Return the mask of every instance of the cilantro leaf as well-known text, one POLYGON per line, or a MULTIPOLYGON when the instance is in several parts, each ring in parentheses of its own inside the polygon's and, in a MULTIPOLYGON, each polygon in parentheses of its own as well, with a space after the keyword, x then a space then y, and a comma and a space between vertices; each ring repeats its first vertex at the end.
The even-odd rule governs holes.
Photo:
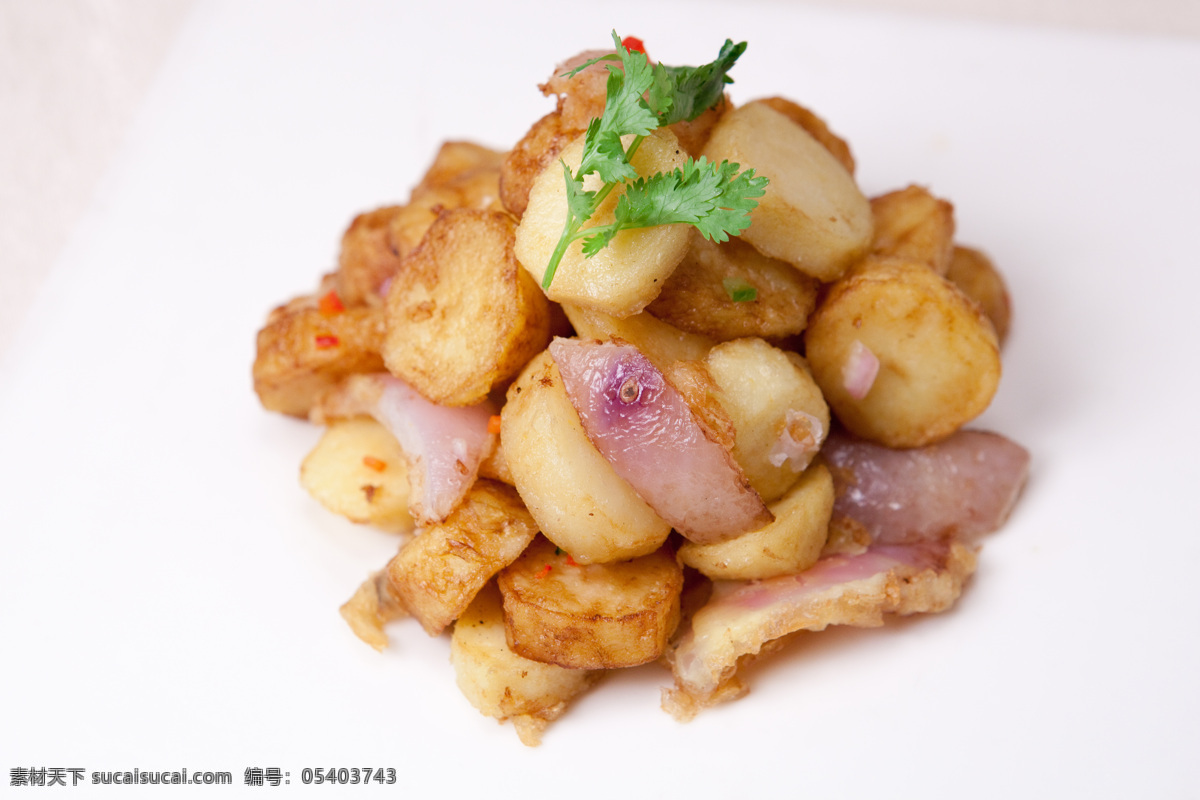
POLYGON ((745 279, 741 277, 727 277, 722 280, 722 285, 730 299, 734 302, 754 302, 757 298, 757 289, 745 279))
POLYGON ((733 82, 727 74, 748 46, 746 42, 735 44, 727 39, 714 61, 699 67, 657 65, 655 79, 649 98, 650 107, 658 114, 660 126, 666 126, 682 120, 693 120, 706 110, 717 104, 723 95, 725 85, 733 82))
POLYGON ((714 242, 723 242, 728 240, 729 235, 738 235, 751 225, 749 214, 758 204, 756 199, 764 195, 768 180, 764 177, 755 177, 754 170, 750 169, 737 173, 741 166, 724 160, 720 165, 714 165, 719 178, 720 193, 713 201, 714 209, 694 225, 704 237, 714 242))

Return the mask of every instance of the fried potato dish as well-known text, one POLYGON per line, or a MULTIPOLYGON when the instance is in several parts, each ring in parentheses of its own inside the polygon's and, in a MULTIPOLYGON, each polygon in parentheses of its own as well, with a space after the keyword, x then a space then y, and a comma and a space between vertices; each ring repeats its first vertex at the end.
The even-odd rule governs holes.
POLYGON ((941 611, 954 604, 974 571, 983 536, 1005 523, 1027 477, 1029 453, 1001 435, 965 429, 990 405, 1001 378, 1000 347, 1012 327, 1012 303, 998 268, 983 252, 956 241, 955 206, 915 183, 868 199, 859 188, 851 146, 810 109, 779 96, 734 104, 726 76, 747 46, 727 41, 709 65, 671 68, 650 60, 641 41, 613 36, 613 49, 581 52, 559 64, 540 90, 556 104, 506 151, 460 141, 445 143, 407 200, 358 214, 343 235, 337 267, 314 290, 273 310, 258 334, 252 384, 264 408, 324 425, 324 434, 300 467, 302 488, 330 512, 400 537, 389 563, 368 565, 340 611, 356 637, 378 650, 388 647, 388 626, 410 625, 447 640, 459 688, 481 714, 513 725, 524 745, 539 745, 548 724, 612 670, 664 670, 663 708, 681 721, 748 691, 740 667, 788 644, 794 631, 883 624, 888 616, 941 611))

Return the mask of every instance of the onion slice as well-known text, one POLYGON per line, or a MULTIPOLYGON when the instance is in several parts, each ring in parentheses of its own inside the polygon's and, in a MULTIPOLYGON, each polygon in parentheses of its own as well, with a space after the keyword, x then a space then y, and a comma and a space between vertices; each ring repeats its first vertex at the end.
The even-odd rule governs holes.
POLYGON ((562 375, 565 388, 590 441, 612 466, 655 511, 685 537, 697 543, 713 543, 768 525, 773 517, 725 446, 715 440, 698 420, 682 396, 639 349, 623 341, 601 342, 558 338, 548 348, 562 375))
POLYGON ((878 374, 880 363, 877 356, 865 345, 860 341, 856 339, 851 346, 849 355, 842 368, 843 385, 849 395, 856 400, 862 400, 869 392, 878 374))

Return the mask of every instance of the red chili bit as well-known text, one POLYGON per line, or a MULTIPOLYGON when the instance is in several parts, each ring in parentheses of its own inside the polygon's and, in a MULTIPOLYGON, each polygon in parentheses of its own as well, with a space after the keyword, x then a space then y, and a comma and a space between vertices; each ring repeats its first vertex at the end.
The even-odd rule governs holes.
POLYGON ((550 574, 552 567, 550 564, 545 564, 543 568, 537 573, 535 577, 539 579, 543 578, 550 574))
POLYGON ((387 466, 386 462, 369 455, 363 457, 362 461, 365 466, 377 472, 382 472, 386 470, 387 466))
POLYGON ((580 566, 573 558, 570 554, 567 554, 566 563, 571 566, 580 566))
POLYGON ((331 335, 317 335, 315 338, 315 344, 318 349, 330 349, 336 347, 340 344, 338 337, 331 335))
POLYGON ((627 50, 639 52, 646 54, 644 43, 639 37, 628 36, 623 39, 621 43, 627 50))
POLYGON ((489 434, 499 434, 501 430, 501 416, 497 415, 493 415, 489 418, 487 430, 489 434))
POLYGON ((346 310, 336 291, 332 290, 318 300, 318 309, 321 315, 325 317, 331 317, 346 310))

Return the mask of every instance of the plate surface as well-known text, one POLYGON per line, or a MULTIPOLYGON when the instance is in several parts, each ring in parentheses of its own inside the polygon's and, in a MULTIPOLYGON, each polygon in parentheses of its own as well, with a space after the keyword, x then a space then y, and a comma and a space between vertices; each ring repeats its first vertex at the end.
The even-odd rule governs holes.
POLYGON ((395 767, 399 791, 589 796, 783 791, 789 796, 1007 797, 1032 789, 1040 796, 1183 797, 1200 782, 1192 756, 1200 745, 1197 436, 1194 411, 1200 350, 1191 322, 1200 289, 1193 234, 1200 214, 1200 105, 1194 102, 1200 55, 1197 43, 981 26, 763 4, 610 4, 588 15, 535 4, 459 3, 443 16, 390 3, 280 3, 205 3, 187 25, 114 168, 0 368, 0 643, 0 767, 144 770, 228 770, 241 791, 246 768, 280 768, 297 787, 305 767, 395 767), (255 332, 271 306, 310 289, 334 265, 341 232, 356 212, 405 199, 441 140, 459 138, 507 148, 552 104, 535 89, 559 58, 606 43, 609 28, 642 37, 653 55, 673 64, 708 61, 726 37, 750 40, 731 89, 735 102, 780 93, 812 107, 851 143, 867 194, 919 183, 955 202, 960 240, 987 249, 1007 276, 1016 307, 1000 394, 980 423, 1024 443, 1035 455, 1031 482, 1010 524, 986 543, 979 570, 955 611, 866 631, 836 630, 809 636, 750 673, 751 695, 680 726, 657 707, 667 674, 651 666, 619 675, 577 703, 534 751, 520 746, 513 730, 478 715, 456 690, 446 639, 430 639, 412 623, 392 626, 392 648, 381 656, 354 639, 336 611, 363 577, 393 554, 396 540, 329 516, 298 487, 297 468, 318 430, 262 411, 249 386, 255 332))

